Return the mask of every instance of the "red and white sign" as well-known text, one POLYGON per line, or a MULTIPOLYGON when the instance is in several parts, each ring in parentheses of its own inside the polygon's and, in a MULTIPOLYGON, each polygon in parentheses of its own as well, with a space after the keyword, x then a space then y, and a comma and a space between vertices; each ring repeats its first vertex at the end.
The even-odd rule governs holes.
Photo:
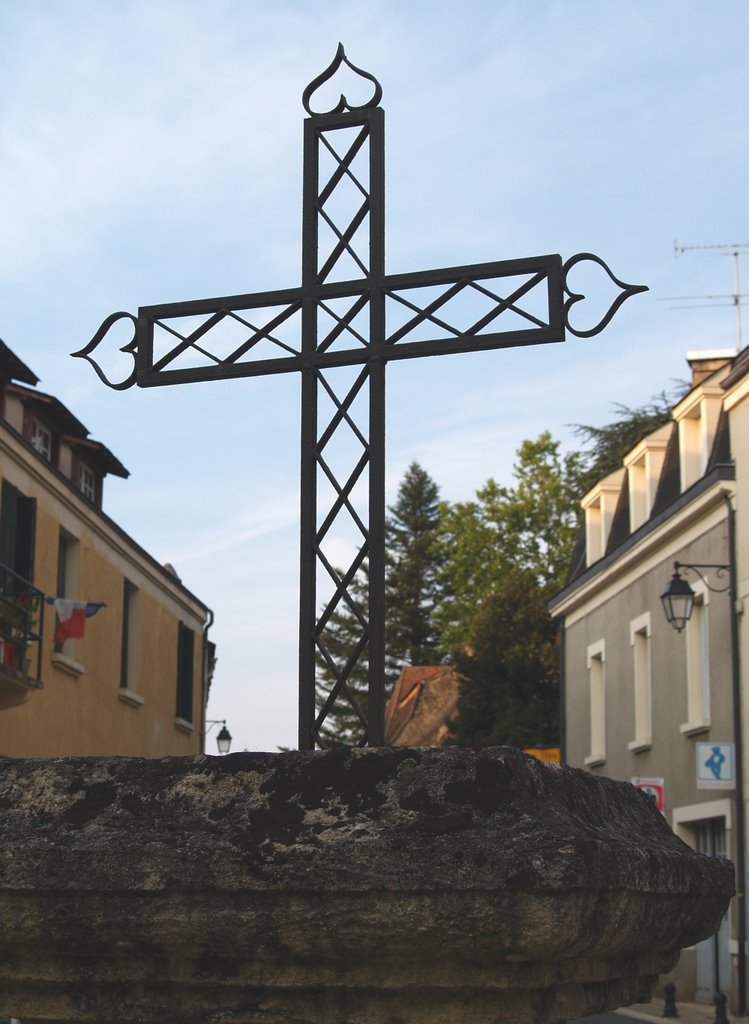
POLYGON ((633 777, 631 780, 632 784, 647 794, 654 802, 657 808, 661 813, 665 814, 665 780, 662 778, 653 778, 633 777))

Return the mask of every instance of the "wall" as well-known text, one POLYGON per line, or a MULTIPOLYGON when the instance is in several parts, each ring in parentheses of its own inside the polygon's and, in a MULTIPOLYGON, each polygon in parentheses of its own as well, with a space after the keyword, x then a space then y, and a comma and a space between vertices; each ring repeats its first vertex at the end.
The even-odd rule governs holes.
POLYGON ((43 690, 30 690, 26 702, 0 711, 0 754, 11 756, 104 755, 158 756, 200 752, 203 708, 203 629, 208 609, 38 457, 0 423, 0 475, 37 502, 34 585, 49 595, 56 595, 59 528, 78 541, 78 581, 69 597, 104 602, 108 605, 87 621, 85 638, 66 642, 61 655, 53 650, 54 609, 46 606, 42 666, 43 690), (175 724, 178 622, 182 621, 195 632, 192 729, 175 724), (140 590, 133 692, 120 692, 124 576, 140 590))

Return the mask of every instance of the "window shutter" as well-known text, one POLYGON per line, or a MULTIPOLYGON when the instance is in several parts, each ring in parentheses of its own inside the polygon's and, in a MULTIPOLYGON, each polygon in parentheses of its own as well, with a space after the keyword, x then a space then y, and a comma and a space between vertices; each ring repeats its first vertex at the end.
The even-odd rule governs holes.
POLYGON ((15 487, 3 480, 0 510, 0 562, 27 581, 33 582, 36 499, 23 496, 15 487))
POLYGON ((194 659, 194 631, 179 621, 178 628, 177 689, 176 716, 188 722, 192 722, 193 714, 193 681, 194 659))

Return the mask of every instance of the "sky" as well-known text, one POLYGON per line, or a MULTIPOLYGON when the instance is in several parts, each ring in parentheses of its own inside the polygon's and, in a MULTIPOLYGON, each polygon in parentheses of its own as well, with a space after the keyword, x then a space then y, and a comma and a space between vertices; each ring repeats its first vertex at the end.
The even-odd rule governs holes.
MULTIPOLYGON (((214 611, 218 660, 207 717, 226 720, 238 751, 296 744, 299 473, 299 382, 295 375, 112 392, 72 352, 82 347, 110 313, 156 303, 297 286, 301 276, 302 91, 330 63, 340 39, 352 61, 380 80, 386 119, 386 261, 389 274, 549 253, 595 252, 625 281, 649 285, 650 292, 628 300, 602 334, 557 345, 405 361, 388 367, 387 498, 392 502, 405 469, 414 459, 429 471, 447 501, 468 500, 489 477, 510 484, 514 454, 522 441, 548 429, 567 449, 577 444, 572 424, 609 422, 615 403, 638 405, 687 376, 686 351, 737 346, 735 315, 729 300, 674 302, 672 296, 730 295, 734 288, 734 261, 724 250, 680 247, 749 243, 746 196, 749 144, 747 117, 749 5, 742 0, 641 0, 431 1, 139 0, 8 0, 0 6, 0 336, 132 473, 105 483, 105 511, 160 561, 173 564, 186 586, 214 611)), ((342 534, 333 540, 345 552, 352 539, 342 534)), ((738 261, 749 282, 749 260, 738 261)))

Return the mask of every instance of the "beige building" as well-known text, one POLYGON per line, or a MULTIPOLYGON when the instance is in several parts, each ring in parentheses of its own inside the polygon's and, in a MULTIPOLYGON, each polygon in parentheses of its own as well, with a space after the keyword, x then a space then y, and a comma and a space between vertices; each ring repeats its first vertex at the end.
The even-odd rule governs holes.
MULTIPOLYGON (((37 377, 8 347, 0 343, 0 757, 46 757, 60 755, 124 755, 153 757, 201 752, 205 709, 214 653, 207 634, 213 617, 208 607, 183 586, 171 567, 160 565, 105 514, 101 504, 106 475, 128 476, 127 470, 104 445, 90 438, 84 425, 57 399, 36 389, 37 377), (84 636, 62 638, 59 613, 64 619, 72 606, 49 603, 59 598, 102 605, 84 624, 84 636)), ((81 618, 86 609, 76 609, 74 617, 81 618)))
MULTIPOLYGON (((740 869, 746 783, 740 768, 747 765, 749 637, 749 617, 743 613, 749 596, 749 349, 740 353, 700 352, 687 354, 692 373, 692 390, 673 408, 672 421, 640 442, 625 458, 621 469, 596 484, 582 499, 585 526, 567 585, 550 606, 563 627, 563 754, 568 764, 636 783, 656 801, 682 840, 707 853, 731 857, 740 869), (729 567, 679 570, 696 595, 691 618, 680 633, 668 623, 660 599, 679 564, 729 567), (732 614, 731 581, 736 586, 735 618, 732 614)), ((711 1002, 716 987, 727 993, 734 1011, 746 1007, 745 909, 739 896, 717 936, 684 953, 674 977, 679 999, 711 1002)))

